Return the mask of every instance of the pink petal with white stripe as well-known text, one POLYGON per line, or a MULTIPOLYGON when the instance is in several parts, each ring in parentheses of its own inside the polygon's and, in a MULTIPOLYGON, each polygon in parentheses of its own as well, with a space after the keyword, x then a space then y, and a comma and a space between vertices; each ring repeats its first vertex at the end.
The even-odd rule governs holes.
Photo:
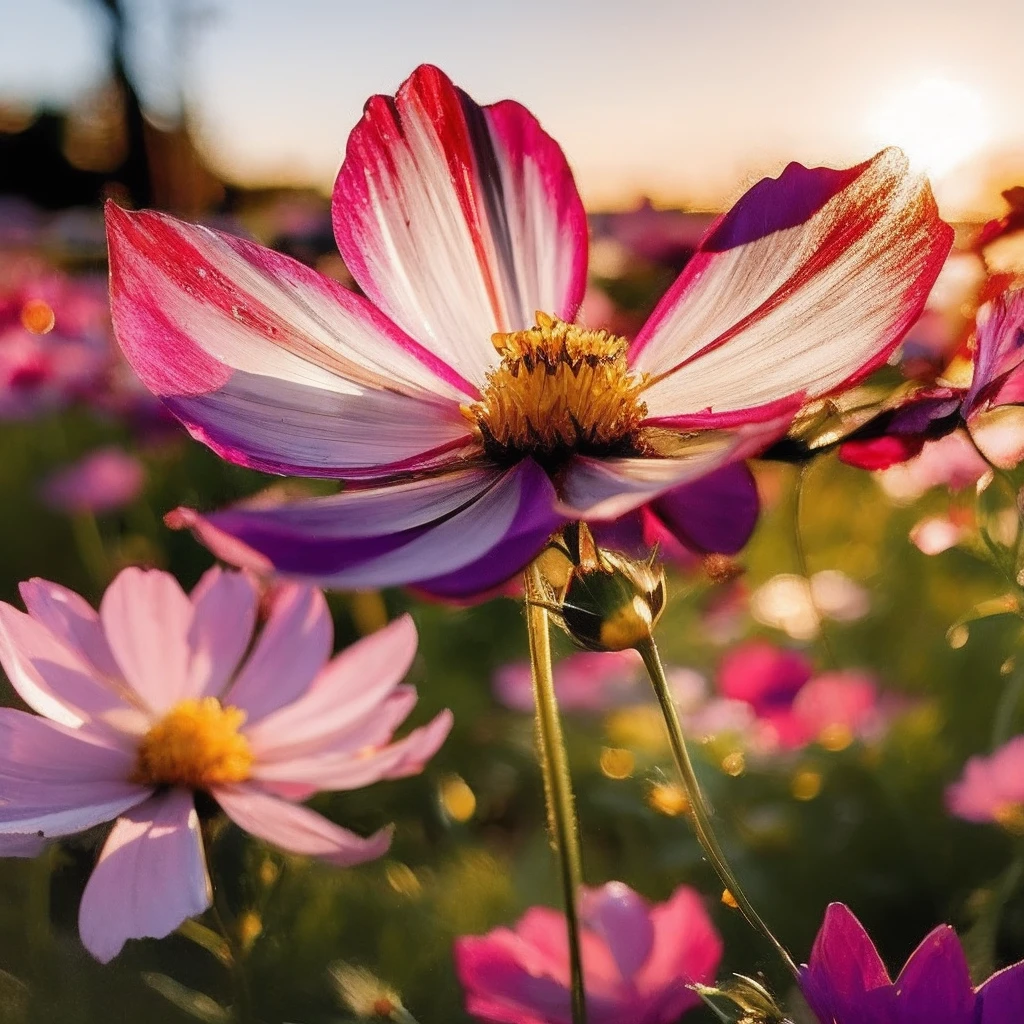
POLYGON ((136 372, 200 440, 231 461, 271 472, 321 476, 384 472, 433 464, 437 454, 466 444, 470 437, 458 404, 477 392, 452 370, 404 334, 361 297, 295 261, 247 241, 151 212, 130 214, 108 204, 112 310, 117 339, 136 372))
POLYGON ((351 136, 334 191, 333 212, 336 239, 346 264, 365 293, 401 327, 478 385, 497 361, 490 334, 530 327, 537 309, 573 320, 585 289, 587 227, 584 211, 563 153, 527 110, 510 100, 481 108, 436 68, 424 65, 416 70, 393 97, 373 96, 351 136))
POLYGON ((254 785, 244 784, 213 789, 213 795, 227 815, 241 828, 253 835, 290 852, 319 858, 337 866, 351 866, 378 858, 386 852, 391 842, 391 829, 383 829, 365 839, 336 825, 311 810, 273 796, 254 785))
POLYGON ((96 959, 105 964, 119 953, 128 939, 150 937, 163 939, 187 919, 205 912, 213 897, 206 869, 200 825, 190 792, 172 789, 125 814, 113 828, 84 892, 79 910, 79 929, 83 944, 96 959))
POLYGON ((286 584, 279 588, 268 619, 260 633, 252 652, 223 699, 225 703, 239 707, 247 713, 246 725, 250 728, 267 716, 301 698, 329 658, 333 641, 333 623, 323 595, 320 591, 296 584, 286 584))
POLYGON ((650 317, 631 348, 632 366, 656 379, 643 395, 652 419, 711 407, 716 412, 745 409, 804 391, 811 399, 852 383, 883 363, 917 317, 952 243, 952 230, 940 220, 927 181, 910 175, 902 153, 890 149, 855 167, 841 171, 790 164, 777 179, 763 179, 711 228, 697 253, 650 317))
POLYGON ((259 723, 245 730, 257 761, 278 760, 324 738, 343 733, 383 702, 408 672, 416 653, 417 631, 410 616, 404 615, 382 629, 355 642, 328 663, 302 696, 262 719, 259 723))
POLYGON ((251 640, 255 624, 258 600, 258 593, 252 580, 243 573, 226 571, 216 567, 204 574, 190 595, 193 611, 193 618, 188 637, 190 653, 188 691, 191 696, 219 695, 233 676, 251 640))
POLYGON ((129 685, 151 711, 159 715, 190 695, 190 660, 189 637, 193 622, 193 606, 175 578, 168 573, 131 567, 121 571, 105 591, 100 608, 100 617, 115 658, 129 685))

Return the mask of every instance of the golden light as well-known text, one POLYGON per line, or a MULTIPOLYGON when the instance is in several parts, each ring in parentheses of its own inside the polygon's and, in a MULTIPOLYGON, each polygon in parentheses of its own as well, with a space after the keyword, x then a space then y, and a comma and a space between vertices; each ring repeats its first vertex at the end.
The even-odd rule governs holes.
POLYGON ((941 177, 982 150, 993 138, 993 121, 991 111, 983 95, 976 89, 963 83, 940 77, 928 77, 890 94, 869 115, 867 127, 875 145, 899 145, 907 155, 913 168, 935 177, 941 177))

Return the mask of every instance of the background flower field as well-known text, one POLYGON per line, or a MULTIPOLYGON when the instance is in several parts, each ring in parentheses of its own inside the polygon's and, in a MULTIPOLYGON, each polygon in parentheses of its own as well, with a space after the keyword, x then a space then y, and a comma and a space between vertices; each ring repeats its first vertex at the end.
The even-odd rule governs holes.
MULTIPOLYGON (((976 981, 1024 956, 1024 791, 996 801, 995 821, 975 823, 951 814, 947 792, 972 757, 989 754, 1024 731, 1024 663, 1020 663, 1020 469, 995 479, 954 443, 903 468, 874 472, 846 464, 832 451, 804 464, 753 462, 763 511, 752 540, 734 560, 668 549, 669 602, 657 632, 726 852, 748 895, 798 962, 805 962, 828 902, 842 901, 854 909, 892 968, 940 921, 957 927, 976 981), (752 649, 768 653, 746 672, 764 691, 737 694, 727 684, 729 658, 752 649), (787 652, 797 652, 795 683, 776 675, 787 652), (815 708, 804 690, 826 678, 815 708)), ((188 590, 212 564, 211 554, 163 517, 179 505, 210 511, 256 495, 332 493, 330 481, 289 481, 229 465, 187 435, 133 377, 113 341, 107 304, 101 199, 168 208, 286 252, 350 286, 353 282, 333 249, 327 200, 312 189, 240 187, 213 169, 193 142, 186 123, 146 122, 147 171, 132 166, 140 102, 118 54, 125 10, 113 3, 112 103, 90 119, 67 112, 63 129, 93 125, 86 152, 48 147, 18 104, 0 105, 0 579, 0 600, 20 606, 17 584, 34 576, 57 581, 96 603, 121 567, 138 564, 169 570, 188 590)), ((453 606, 403 590, 328 594, 338 650, 408 611, 419 629, 419 651, 408 678, 420 695, 405 731, 451 708, 453 732, 420 776, 313 799, 313 808, 363 835, 394 821, 394 846, 380 861, 341 870, 272 849, 225 822, 217 835, 214 863, 217 909, 234 939, 259 1020, 305 1024, 353 1019, 336 983, 338 964, 367 968, 393 990, 420 1023, 468 1021, 452 955, 455 939, 513 923, 531 906, 560 906, 530 715, 523 711, 521 663, 528 657, 521 596, 515 585, 489 601, 453 606)), ((635 667, 608 653, 610 669, 568 662, 560 685, 589 885, 620 880, 654 903, 664 901, 684 882, 700 891, 725 944, 719 976, 756 973, 805 1020, 790 978, 729 904, 690 831, 657 707, 635 667)), ((0 859, 0 1023, 229 1020, 233 984, 216 934, 186 930, 163 941, 133 941, 113 963, 101 967, 82 947, 76 925, 79 900, 105 832, 102 828, 58 842, 37 860, 0 859)), ((592 271, 581 317, 585 325, 633 335, 691 254, 712 216, 701 209, 645 201, 634 208, 591 211, 592 271)), ((926 375, 956 353, 988 288, 1019 279, 1022 195, 986 180, 978 188, 998 239, 984 236, 984 213, 961 211, 954 250, 922 318, 879 380, 890 386, 926 375)), ((579 657, 566 638, 557 637, 556 657, 579 657)), ((0 703, 22 706, 5 680, 0 703)), ((714 1020, 697 1008, 685 1020, 714 1020)))

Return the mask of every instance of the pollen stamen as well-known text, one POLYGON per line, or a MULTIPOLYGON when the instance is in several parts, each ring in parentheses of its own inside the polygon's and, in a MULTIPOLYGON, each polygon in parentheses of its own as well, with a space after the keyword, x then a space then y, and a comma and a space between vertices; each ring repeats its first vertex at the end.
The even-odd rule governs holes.
POLYGON ((174 786, 195 789, 207 789, 212 786, 241 782, 249 778, 254 757, 247 740, 239 731, 246 718, 245 712, 236 707, 223 705, 214 697, 185 700, 176 705, 145 734, 139 747, 131 781, 150 786, 174 786))
POLYGON ((488 454, 499 461, 513 461, 529 454, 547 463, 576 453, 597 455, 636 454, 641 450, 640 428, 648 409, 638 397, 647 381, 630 373, 626 358, 627 340, 601 331, 588 330, 538 312, 535 328, 491 336, 503 359, 489 374, 481 401, 462 407, 488 454))

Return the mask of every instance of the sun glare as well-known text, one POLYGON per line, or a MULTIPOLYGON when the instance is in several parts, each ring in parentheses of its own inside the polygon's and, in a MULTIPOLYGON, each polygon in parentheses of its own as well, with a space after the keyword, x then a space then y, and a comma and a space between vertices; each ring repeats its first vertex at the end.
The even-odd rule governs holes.
POLYGON ((870 113, 867 126, 874 142, 881 145, 898 145, 905 151, 914 167, 935 177, 941 177, 976 154, 989 142, 992 136, 992 120, 991 113, 982 94, 971 86, 945 78, 931 77, 917 82, 890 94, 870 113))

